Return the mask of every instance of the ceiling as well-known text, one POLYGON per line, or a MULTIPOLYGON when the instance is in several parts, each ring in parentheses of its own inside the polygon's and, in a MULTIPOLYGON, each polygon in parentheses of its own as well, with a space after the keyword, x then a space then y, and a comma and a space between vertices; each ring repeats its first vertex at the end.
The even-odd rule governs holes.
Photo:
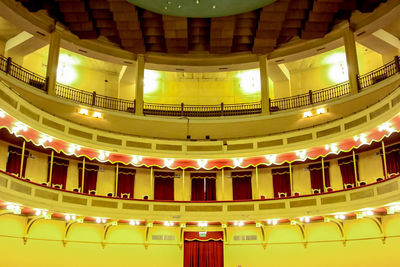
MULTIPOLYGON (((292 39, 310 39, 321 38, 331 30, 334 25, 349 18, 353 11, 372 12, 383 0, 277 0, 273 3, 252 11, 230 16, 207 18, 193 18, 164 15, 137 7, 126 0, 15 0, 20 2, 33 12, 43 9, 47 10, 50 16, 64 24, 81 39, 92 39, 105 38, 124 49, 135 53, 158 52, 176 54, 198 53, 227 54, 238 52, 251 52, 257 54, 266 54, 292 39)), ((171 5, 177 0, 170 0, 171 5)))

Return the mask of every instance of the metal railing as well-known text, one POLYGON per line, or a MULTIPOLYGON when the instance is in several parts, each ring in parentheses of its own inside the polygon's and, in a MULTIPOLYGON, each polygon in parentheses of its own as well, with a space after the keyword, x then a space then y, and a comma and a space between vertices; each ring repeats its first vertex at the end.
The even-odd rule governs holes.
POLYGON ((360 90, 375 84, 390 77, 394 75, 400 71, 399 57, 397 55, 394 60, 388 63, 377 69, 362 75, 358 77, 359 89, 360 90))
MULTIPOLYGON (((207 117, 230 116, 261 114, 261 102, 253 102, 251 103, 208 105, 202 105, 168 104, 144 103, 143 114, 148 115, 166 116, 207 117)), ((269 108, 270 112, 293 109, 324 102, 350 94, 350 87, 349 82, 344 82, 330 87, 314 91, 311 90, 307 93, 290 97, 269 100, 269 108)), ((93 93, 56 83, 55 90, 55 94, 59 97, 73 101, 77 103, 113 110, 135 113, 135 101, 121 99, 93 93)), ((48 79, 24 68, 13 62, 10 58, 6 58, 0 55, 0 70, 17 79, 43 91, 48 91, 48 79)), ((377 69, 358 77, 359 91, 388 78, 400 72, 400 62, 397 55, 394 60, 377 69)))
POLYGON ((117 98, 102 95, 95 92, 92 93, 74 88, 64 85, 57 83, 56 85, 55 92, 57 96, 79 103, 93 106, 108 109, 133 113, 135 112, 135 101, 125 100, 117 98))
POLYGON ((173 116, 184 117, 207 117, 228 116, 245 115, 256 114, 261 113, 261 102, 254 102, 252 103, 230 104, 226 104, 222 103, 219 105, 185 105, 184 103, 178 104, 164 104, 148 103, 144 103, 144 108, 143 113, 146 115, 173 116))
POLYGON ((272 100, 270 98, 270 108, 269 106, 271 112, 292 109, 298 108, 314 104, 325 102, 339 97, 344 96, 350 93, 350 89, 349 82, 346 82, 339 84, 326 88, 314 91, 311 90, 307 93, 290 97, 276 99, 272 100))

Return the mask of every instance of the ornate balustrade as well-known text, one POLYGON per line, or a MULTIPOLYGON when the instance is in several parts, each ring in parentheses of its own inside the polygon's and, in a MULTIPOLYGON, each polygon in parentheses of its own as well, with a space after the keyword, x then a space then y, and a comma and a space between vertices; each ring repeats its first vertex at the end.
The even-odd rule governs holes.
MULTIPOLYGON (((143 112, 145 115, 189 117, 211 117, 244 115, 261 114, 261 102, 247 103, 211 105, 200 105, 170 104, 145 103, 143 112)), ((294 96, 270 100, 269 105, 270 112, 294 109, 324 102, 342 97, 350 94, 350 86, 348 82, 344 82, 330 87, 314 91, 311 90, 307 93, 294 96)), ((91 93, 58 83, 56 83, 56 96, 82 104, 113 110, 134 113, 135 111, 135 101, 126 100, 102 95, 95 92, 91 93)), ((0 70, 23 82, 47 92, 47 78, 38 75, 12 62, 11 58, 6 58, 0 55, 0 70)), ((394 60, 377 69, 358 77, 360 91, 390 77, 400 72, 399 56, 396 56, 394 60)))

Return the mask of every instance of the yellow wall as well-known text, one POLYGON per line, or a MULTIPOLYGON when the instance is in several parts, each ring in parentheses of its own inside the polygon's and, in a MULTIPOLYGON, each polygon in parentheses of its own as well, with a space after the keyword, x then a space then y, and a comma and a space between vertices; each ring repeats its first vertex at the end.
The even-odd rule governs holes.
MULTIPOLYGON (((34 223, 28 235, 26 246, 22 240, 26 220, 24 216, 4 215, 0 218, 0 248, 3 254, 1 265, 14 267, 25 266, 152 266, 174 267, 182 266, 183 250, 179 248, 179 227, 168 228, 161 226, 155 226, 150 229, 148 247, 144 247, 144 238, 145 228, 141 226, 120 225, 111 227, 105 241, 105 248, 101 246, 103 225, 91 223, 73 224, 63 247, 62 238, 65 222, 54 220, 40 220, 34 223), (152 235, 169 235, 174 236, 174 240, 152 240, 152 235)), ((370 219, 349 220, 344 222, 344 226, 347 242, 345 247, 338 229, 333 223, 309 223, 305 225, 306 240, 308 244, 304 247, 304 241, 298 227, 289 225, 266 226, 266 247, 262 246, 262 238, 260 229, 254 226, 234 227, 227 227, 227 240, 224 244, 225 267, 245 266, 249 267, 272 266, 396 266, 400 265, 400 259, 396 257, 400 241, 400 215, 391 215, 382 217, 387 239, 384 245, 377 227, 370 219), (239 235, 255 235, 257 240, 234 241, 233 237, 239 235)), ((212 231, 222 231, 217 227, 208 227, 212 231)), ((196 227, 187 230, 201 230, 196 227)))
MULTIPOLYGON (((383 177, 382 159, 378 153, 379 149, 358 153, 359 158, 358 163, 359 180, 368 182, 367 184, 376 182, 376 178, 383 177)), ((47 177, 48 155, 34 151, 29 152, 35 156, 27 158, 26 178, 30 178, 34 182, 41 183, 47 181, 47 177)), ((95 164, 101 167, 98 173, 97 186, 97 194, 106 196, 107 193, 114 192, 115 188, 115 166, 98 163, 87 163, 90 164, 95 164)), ((301 196, 311 194, 311 184, 309 171, 307 170, 309 164, 299 164, 292 166, 293 188, 293 192, 299 192, 301 196)), ((174 170, 181 175, 175 178, 174 183, 174 188, 175 200, 182 201, 191 201, 191 173, 200 171, 185 170, 185 174, 180 170, 174 170)), ((153 195, 150 176, 150 169, 144 168, 136 168, 134 191, 134 198, 141 199, 146 195, 151 199, 153 195)), ((223 178, 221 170, 214 170, 217 174, 216 185, 216 192, 217 200, 232 200, 232 180, 231 176, 232 170, 225 170, 223 178), (222 180, 224 183, 224 192, 222 188, 222 180)), ((274 194, 271 167, 265 168, 258 168, 259 182, 259 196, 263 195, 267 198, 273 198, 274 194)), ((331 186, 333 190, 343 190, 342 179, 337 159, 327 161, 330 165, 329 171, 330 175, 331 186)), ((68 169, 66 190, 71 190, 78 187, 78 163, 83 160, 71 160, 68 169)), ((6 155, 0 158, 0 169, 5 170, 7 159, 8 143, 0 141, 0 155, 6 155)), ((252 177, 253 199, 257 199, 256 180, 256 176, 255 169, 252 169, 252 177)))

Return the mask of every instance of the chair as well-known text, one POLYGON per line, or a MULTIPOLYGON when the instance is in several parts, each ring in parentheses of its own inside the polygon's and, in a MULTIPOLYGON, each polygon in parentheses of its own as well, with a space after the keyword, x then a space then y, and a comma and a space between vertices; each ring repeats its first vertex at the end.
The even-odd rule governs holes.
POLYGON ((377 182, 382 181, 383 181, 383 178, 377 178, 376 180, 377 182))
POLYGON ((359 184, 359 186, 365 186, 367 183, 364 181, 360 181, 359 184))
POLYGON ((266 196, 265 195, 261 195, 260 199, 263 200, 267 199, 266 198, 266 196))
POLYGON ((49 186, 49 182, 42 182, 41 185, 49 186))
POLYGON ((52 186, 53 188, 62 189, 62 184, 53 184, 52 186))
POLYGON ((320 194, 321 193, 321 189, 312 189, 313 194, 320 194))
POLYGON ((294 196, 300 196, 300 193, 298 192, 294 192, 294 196))
POLYGON ((326 191, 329 192, 333 192, 333 189, 330 187, 326 187, 326 191))
POLYGON ((146 195, 144 195, 143 198, 144 200, 148 200, 150 198, 146 195))
POLYGON ((109 192, 108 194, 107 192, 107 197, 113 197, 115 195, 111 192, 109 192))
POLYGON ((73 188, 73 190, 71 191, 76 192, 80 192, 81 188, 73 188))
POLYGON ((90 190, 87 192, 91 195, 96 195, 96 190, 90 190))
POLYGON ((279 192, 278 195, 279 198, 283 198, 287 197, 287 193, 283 192, 279 192))
POLYGON ((130 193, 122 193, 121 196, 121 198, 130 198, 130 193))
POLYGON ((344 188, 346 189, 350 189, 354 187, 354 185, 352 184, 344 184, 344 188))

